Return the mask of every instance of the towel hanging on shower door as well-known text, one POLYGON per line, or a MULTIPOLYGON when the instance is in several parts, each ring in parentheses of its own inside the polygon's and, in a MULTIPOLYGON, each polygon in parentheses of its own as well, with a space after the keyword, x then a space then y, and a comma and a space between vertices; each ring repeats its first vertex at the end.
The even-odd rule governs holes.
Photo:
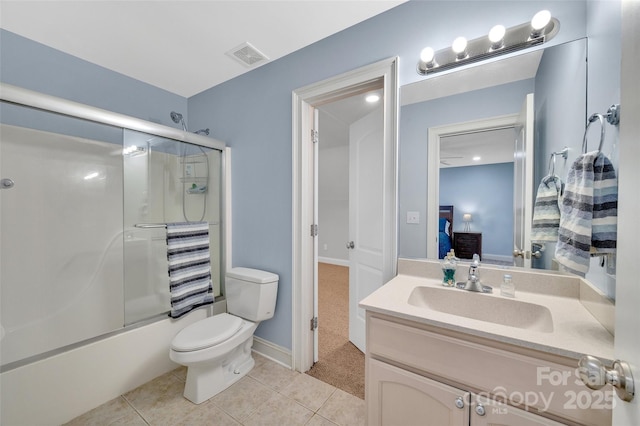
POLYGON ((209 239, 209 226, 207 222, 184 222, 180 223, 167 223, 167 248, 168 268, 171 299, 171 309, 169 316, 173 318, 178 318, 199 307, 209 304, 214 302, 211 279, 209 239))

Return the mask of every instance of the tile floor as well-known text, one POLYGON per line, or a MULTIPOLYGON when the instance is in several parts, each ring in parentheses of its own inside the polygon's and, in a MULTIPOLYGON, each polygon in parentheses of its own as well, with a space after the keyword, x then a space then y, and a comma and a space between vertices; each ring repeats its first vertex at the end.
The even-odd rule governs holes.
POLYGON ((295 372, 255 353, 256 365, 249 374, 224 391, 199 405, 193 404, 182 396, 186 375, 186 368, 182 367, 161 376, 72 420, 66 425, 125 425, 129 426, 160 425, 230 425, 276 425, 341 426, 364 425, 365 407, 363 400, 305 374, 295 372))

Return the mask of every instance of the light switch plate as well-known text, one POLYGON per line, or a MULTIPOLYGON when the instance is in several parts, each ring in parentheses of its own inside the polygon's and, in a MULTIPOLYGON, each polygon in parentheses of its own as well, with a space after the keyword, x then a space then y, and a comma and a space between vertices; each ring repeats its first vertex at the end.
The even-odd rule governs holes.
POLYGON ((419 216, 419 212, 407 212, 407 224, 419 224, 420 222, 419 216))

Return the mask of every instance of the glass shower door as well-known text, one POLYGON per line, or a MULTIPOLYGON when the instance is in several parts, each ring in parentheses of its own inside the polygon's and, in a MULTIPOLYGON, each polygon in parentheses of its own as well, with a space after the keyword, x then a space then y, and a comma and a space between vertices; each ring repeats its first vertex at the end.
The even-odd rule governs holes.
POLYGON ((220 295, 220 221, 221 151, 143 133, 126 130, 124 136, 124 179, 125 183, 124 212, 125 324, 128 325, 169 312, 170 302, 165 224, 175 222, 196 222, 205 221, 209 223, 210 250, 214 295, 220 295))

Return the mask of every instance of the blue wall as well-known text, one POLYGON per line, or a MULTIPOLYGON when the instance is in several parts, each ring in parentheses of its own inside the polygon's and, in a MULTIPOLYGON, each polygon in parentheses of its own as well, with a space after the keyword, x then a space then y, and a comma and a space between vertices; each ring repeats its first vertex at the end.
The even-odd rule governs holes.
POLYGON ((482 249, 483 257, 487 255, 512 256, 513 248, 513 185, 514 167, 513 162, 463 167, 440 168, 440 205, 454 205, 453 231, 462 231, 465 226, 461 216, 467 212, 472 214, 471 232, 482 232, 482 249))

